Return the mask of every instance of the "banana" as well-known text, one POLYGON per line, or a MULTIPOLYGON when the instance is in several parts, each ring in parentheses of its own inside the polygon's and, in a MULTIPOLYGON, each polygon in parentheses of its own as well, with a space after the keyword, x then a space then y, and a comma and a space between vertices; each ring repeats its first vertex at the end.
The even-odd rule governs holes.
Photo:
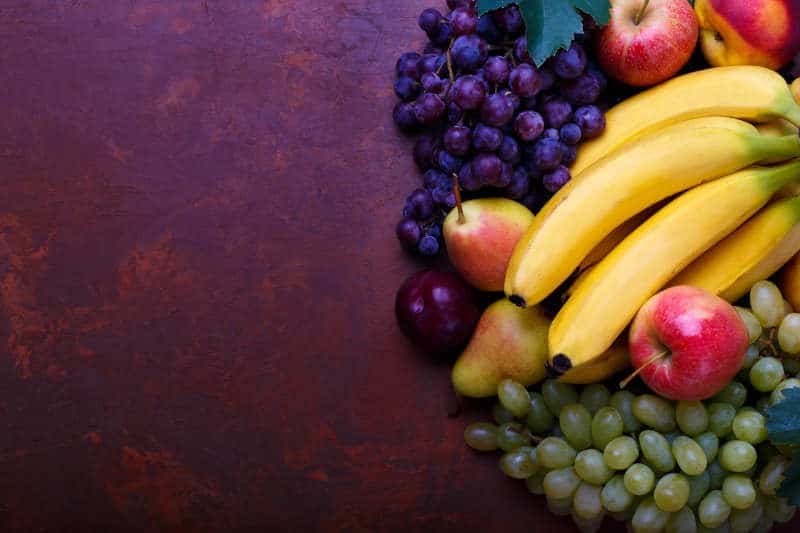
POLYGON ((758 66, 732 66, 706 69, 679 76, 628 99, 610 109, 606 114, 606 128, 602 135, 581 145, 577 158, 571 168, 572 176, 578 176, 587 168, 609 153, 638 136, 684 120, 706 116, 726 116, 762 122, 782 117, 800 127, 800 109, 784 79, 774 71, 758 66))
POLYGON ((599 262, 628 235, 665 204, 659 203, 635 215, 621 224, 611 232, 590 251, 578 267, 578 271, 581 272, 599 262))
POLYGON ((646 300, 696 258, 731 232, 769 201, 774 192, 791 180, 800 180, 800 159, 780 166, 750 168, 697 187, 676 198, 638 228, 590 271, 558 313, 551 325, 549 335, 549 365, 556 374, 598 358, 614 342, 646 300))
POLYGON ((776 137, 759 135, 754 125, 735 119, 720 117, 706 117, 676 124, 632 142, 600 161, 576 180, 572 180, 547 202, 516 246, 509 262, 504 285, 505 292, 513 302, 522 307, 538 303, 565 281, 592 249, 617 226, 637 213, 663 199, 701 183, 729 174, 765 158, 800 156, 800 139, 796 136, 776 137))
POLYGON ((601 382, 630 366, 630 358, 626 340, 622 338, 616 342, 603 354, 599 357, 579 366, 572 368, 558 378, 558 381, 571 384, 587 384, 601 382))
POLYGON ((741 227, 697 259, 671 281, 669 285, 691 285, 705 289, 729 301, 735 301, 744 296, 755 282, 770 277, 796 253, 800 250, 800 196, 775 201, 750 219, 741 227))
MULTIPOLYGON (((772 121, 760 124, 756 124, 756 127, 762 135, 778 136, 793 135, 797 136, 800 130, 796 126, 784 119, 776 119, 772 121)), ((784 158, 776 158, 772 159, 767 159, 762 161, 761 164, 770 164, 777 163, 787 160, 784 158)))

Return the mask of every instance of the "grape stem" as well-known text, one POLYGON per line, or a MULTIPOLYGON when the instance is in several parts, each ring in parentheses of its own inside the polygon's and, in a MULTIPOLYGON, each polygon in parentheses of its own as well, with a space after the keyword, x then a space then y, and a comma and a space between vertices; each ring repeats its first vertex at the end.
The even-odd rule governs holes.
POLYGON ((620 388, 626 387, 628 383, 632 380, 643 370, 651 364, 660 359, 670 354, 670 350, 664 350, 654 355, 627 377, 619 384, 620 388))
POLYGON ((455 198, 456 202, 456 206, 458 214, 457 220, 458 224, 462 224, 466 221, 463 210, 461 196, 458 181, 458 177, 456 173, 453 173, 453 185, 452 185, 455 198))
POLYGON ((451 52, 451 48, 454 41, 451 39, 450 43, 446 51, 446 60, 448 71, 450 81, 452 86, 453 82, 454 84, 455 78, 454 73, 452 65, 451 52))
POLYGON ((648 6, 650 0, 645 0, 641 8, 636 15, 634 19, 634 24, 638 26, 643 16, 645 11, 648 6))

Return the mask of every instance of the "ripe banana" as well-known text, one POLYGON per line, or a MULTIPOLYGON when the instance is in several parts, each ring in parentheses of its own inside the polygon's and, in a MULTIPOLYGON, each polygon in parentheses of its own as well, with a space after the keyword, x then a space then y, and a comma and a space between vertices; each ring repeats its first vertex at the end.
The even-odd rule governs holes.
POLYGON ((587 384, 601 382, 630 366, 630 358, 626 340, 624 337, 616 342, 603 354, 599 357, 579 366, 572 368, 558 378, 558 381, 573 384, 587 384))
POLYGON ((578 271, 581 272, 599 262, 628 235, 665 204, 659 203, 635 215, 621 224, 611 232, 590 251, 578 267, 578 271))
POLYGON ((589 272, 555 317, 549 332, 549 365, 555 373, 561 373, 598 357, 614 342, 646 300, 696 258, 735 229, 769 201, 774 192, 791 180, 800 180, 800 160, 780 166, 750 168, 697 187, 679 196, 639 227, 589 272))
MULTIPOLYGON (((761 134, 764 135, 778 136, 793 135, 797 136, 799 131, 797 127, 784 119, 776 119, 766 123, 756 124, 756 127, 761 134)), ((772 159, 767 159, 762 161, 761 164, 770 164, 777 163, 787 160, 784 158, 776 158, 772 159)))
POLYGON ((706 69, 679 76, 628 99, 610 109, 606 114, 606 129, 602 135, 581 145, 577 158, 571 168, 572 175, 576 176, 606 155, 639 135, 651 132, 677 122, 699 117, 720 115, 762 122, 777 118, 785 118, 794 124, 800 126, 800 109, 784 79, 774 71, 758 66, 732 66, 706 69))
POLYGON ((776 137, 760 135, 754 126, 736 119, 720 117, 706 117, 679 123, 632 142, 600 161, 578 179, 570 181, 548 201, 515 247, 506 274, 504 290, 511 300, 522 307, 538 303, 565 281, 591 250, 616 227, 637 213, 663 199, 701 183, 729 174, 765 158, 799 156, 800 140, 797 136, 776 137))
POLYGON ((744 296, 755 282, 770 277, 796 253, 800 250, 800 196, 775 201, 754 216, 738 229, 696 260, 671 281, 669 285, 691 285, 705 289, 720 296, 729 301, 735 301, 744 296))

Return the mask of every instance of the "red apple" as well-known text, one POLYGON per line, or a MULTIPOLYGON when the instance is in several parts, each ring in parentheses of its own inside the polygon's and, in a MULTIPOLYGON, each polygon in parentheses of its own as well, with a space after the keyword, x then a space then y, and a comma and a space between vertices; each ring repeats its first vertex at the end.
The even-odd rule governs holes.
POLYGON ((704 290, 688 286, 674 286, 651 297, 639 311, 631 326, 629 334, 629 347, 632 365, 648 386, 660 395, 676 400, 701 400, 713 396, 727 385, 740 369, 749 341, 746 327, 734 308, 726 301, 704 290))
POLYGON ((613 0, 609 23, 600 33, 597 45, 597 56, 603 70, 613 77, 625 83, 636 86, 651 86, 672 76, 686 64, 693 52, 698 38, 698 22, 688 0, 613 0))

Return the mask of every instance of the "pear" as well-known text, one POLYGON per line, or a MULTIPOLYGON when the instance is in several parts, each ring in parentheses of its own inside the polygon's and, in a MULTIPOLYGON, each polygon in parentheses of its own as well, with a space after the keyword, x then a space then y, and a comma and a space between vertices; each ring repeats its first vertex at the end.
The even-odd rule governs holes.
POLYGON ((480 290, 493 292, 503 290, 506 269, 515 246, 532 222, 534 215, 523 204, 504 198, 484 198, 471 200, 461 203, 457 195, 457 206, 446 217, 443 224, 443 235, 451 262, 466 281, 480 290))
POLYGON ((545 364, 548 352, 547 340, 550 320, 538 305, 522 309, 504 298, 490 305, 481 316, 470 341, 454 365, 451 376, 455 390, 463 396, 474 397, 487 397, 496 395, 498 383, 504 379, 509 378, 527 386, 542 380, 546 376, 545 364))

